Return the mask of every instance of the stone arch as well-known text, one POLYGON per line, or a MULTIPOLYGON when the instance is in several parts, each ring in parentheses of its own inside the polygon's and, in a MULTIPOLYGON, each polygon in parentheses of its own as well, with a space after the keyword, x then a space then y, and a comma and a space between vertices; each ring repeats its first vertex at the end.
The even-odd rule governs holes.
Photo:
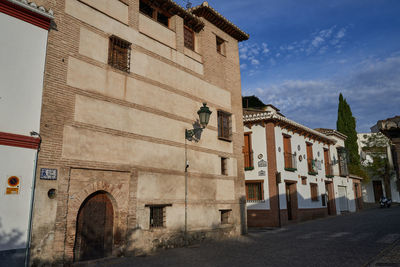
POLYGON ((123 197, 121 196, 119 186, 102 181, 96 181, 77 193, 69 196, 69 200, 67 214, 67 225, 64 250, 65 260, 69 262, 73 261, 74 257, 74 248, 75 242, 77 221, 79 210, 84 201, 91 195, 99 191, 104 192, 112 203, 114 215, 113 232, 114 240, 113 238, 112 255, 116 254, 118 249, 124 244, 122 239, 125 235, 126 229, 126 214, 120 211, 122 210, 119 208, 123 206, 123 197))
POLYGON ((96 191, 85 199, 79 209, 77 217, 75 242, 74 247, 74 261, 90 260, 109 256, 112 254, 114 234, 114 209, 108 193, 104 191, 96 191))

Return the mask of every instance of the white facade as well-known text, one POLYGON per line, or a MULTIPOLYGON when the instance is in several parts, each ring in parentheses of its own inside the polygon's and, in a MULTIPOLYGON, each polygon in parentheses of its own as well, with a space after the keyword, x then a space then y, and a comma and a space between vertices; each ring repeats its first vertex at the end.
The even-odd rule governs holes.
MULTIPOLYGON (((25 147, 7 140, 7 135, 30 138, 30 131, 39 132, 44 70, 48 30, 34 25, 4 13, 0 13, 0 67, 0 115, 0 132, 3 141, 0 145, 0 253, 6 251, 13 251, 17 253, 26 247, 28 234, 33 180, 35 170, 37 150, 25 147), (14 194, 6 191, 10 186, 7 180, 13 176, 19 177, 19 185, 14 187, 14 194)), ((12 8, 16 6, 26 6, 26 9, 35 12, 36 8, 21 2, 4 2, 12 8)), ((43 9, 37 9, 39 16, 43 20, 43 9)))
MULTIPOLYGON (((375 198, 373 185, 373 181, 381 181, 383 195, 386 196, 386 190, 385 185, 383 181, 383 178, 379 177, 372 177, 369 182, 362 185, 362 189, 363 201, 369 203, 375 203, 375 198)), ((391 192, 392 196, 392 201, 395 202, 400 203, 400 194, 397 189, 396 180, 396 176, 394 170, 393 159, 391 150, 389 144, 386 148, 386 154, 388 158, 390 168, 394 171, 393 172, 390 181, 391 192)), ((362 162, 365 164, 372 162, 372 157, 367 154, 362 152, 362 147, 366 146, 363 142, 370 136, 377 133, 360 133, 356 135, 360 154, 362 158, 362 162)))

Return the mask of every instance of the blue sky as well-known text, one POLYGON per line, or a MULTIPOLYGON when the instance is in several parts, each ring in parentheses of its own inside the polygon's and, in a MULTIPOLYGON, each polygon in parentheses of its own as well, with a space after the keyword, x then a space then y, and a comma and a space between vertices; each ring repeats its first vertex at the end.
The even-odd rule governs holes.
MULTIPOLYGON (((336 128, 338 96, 341 91, 350 105, 357 122, 357 131, 366 133, 378 120, 400 115, 400 0, 247 0, 209 0, 210 5, 250 35, 250 40, 240 43, 240 54, 243 95, 255 95, 265 102, 277 106, 285 116, 312 128, 322 127, 329 128, 336 128)), ((193 6, 203 2, 192 0, 193 6)), ((183 0, 179 3, 184 5, 183 0)))

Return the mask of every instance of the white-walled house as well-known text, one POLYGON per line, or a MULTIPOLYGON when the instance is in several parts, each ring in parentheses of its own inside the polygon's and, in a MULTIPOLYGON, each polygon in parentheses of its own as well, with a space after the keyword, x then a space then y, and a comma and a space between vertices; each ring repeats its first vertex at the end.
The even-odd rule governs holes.
POLYGON ((40 138, 31 136, 31 132, 39 132, 41 112, 44 68, 46 55, 47 37, 52 17, 52 13, 34 3, 29 4, 25 1, 9 0, 1 0, 0 5, 0 105, 0 237, 0 265, 4 264, 21 264, 24 258, 29 232, 33 180, 37 155, 40 144, 40 138))
POLYGON ((262 109, 244 109, 244 152, 246 189, 248 227, 257 227, 276 226, 286 224, 292 221, 302 221, 349 211, 353 212, 357 209, 355 200, 361 193, 358 179, 351 179, 348 174, 344 148, 345 136, 333 130, 323 129, 314 130, 293 121, 283 116, 275 106, 269 105, 262 109))
MULTIPOLYGON (((379 201, 382 196, 386 196, 386 190, 384 181, 382 177, 371 177, 370 182, 362 184, 362 193, 363 201, 367 203, 374 203, 379 201)), ((382 156, 387 158, 391 170, 390 187, 391 197, 393 202, 400 202, 400 195, 397 189, 395 169, 394 169, 392 153, 389 143, 383 150, 382 156)), ((357 136, 357 140, 362 163, 365 164, 371 163, 373 160, 370 154, 362 149, 367 145, 364 142, 371 136, 378 134, 376 133, 358 133, 357 136)))

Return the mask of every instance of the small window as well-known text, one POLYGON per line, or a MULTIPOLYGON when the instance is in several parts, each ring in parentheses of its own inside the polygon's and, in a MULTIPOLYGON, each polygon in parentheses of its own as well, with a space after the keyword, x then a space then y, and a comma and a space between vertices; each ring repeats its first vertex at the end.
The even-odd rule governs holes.
POLYGON ((221 38, 217 36, 216 37, 216 49, 218 53, 225 55, 225 41, 221 38))
POLYGON ((227 168, 227 161, 228 159, 224 157, 221 157, 221 174, 224 175, 228 175, 227 168))
POLYGON ((230 218, 231 210, 220 210, 221 220, 221 224, 229 224, 230 222, 230 218))
POLYGON ((115 36, 111 36, 109 40, 109 47, 108 64, 115 68, 123 71, 128 72, 130 71, 130 61, 131 43, 128 42, 115 36))
POLYGON ((164 206, 150 206, 150 228, 159 228, 164 227, 165 208, 164 206))
POLYGON ((185 26, 184 27, 184 46, 189 49, 193 50, 195 49, 194 42, 194 31, 189 28, 185 26))
POLYGON ((246 181, 246 198, 248 202, 260 201, 264 199, 263 196, 263 181, 246 181))
POLYGON ((311 197, 311 199, 312 201, 316 201, 320 200, 318 198, 318 185, 314 183, 310 183, 311 197))
POLYGON ((307 185, 307 177, 306 176, 302 176, 301 175, 302 185, 307 185))
POLYGON ((142 1, 140 1, 139 8, 140 12, 150 17, 154 17, 153 16, 154 9, 149 6, 149 5, 142 1))
POLYGON ((169 17, 165 15, 162 13, 158 12, 157 15, 157 21, 167 27, 169 26, 169 17))
POLYGON ((218 111, 218 138, 221 139, 229 141, 231 141, 232 129, 231 114, 226 112, 220 111, 218 111))

